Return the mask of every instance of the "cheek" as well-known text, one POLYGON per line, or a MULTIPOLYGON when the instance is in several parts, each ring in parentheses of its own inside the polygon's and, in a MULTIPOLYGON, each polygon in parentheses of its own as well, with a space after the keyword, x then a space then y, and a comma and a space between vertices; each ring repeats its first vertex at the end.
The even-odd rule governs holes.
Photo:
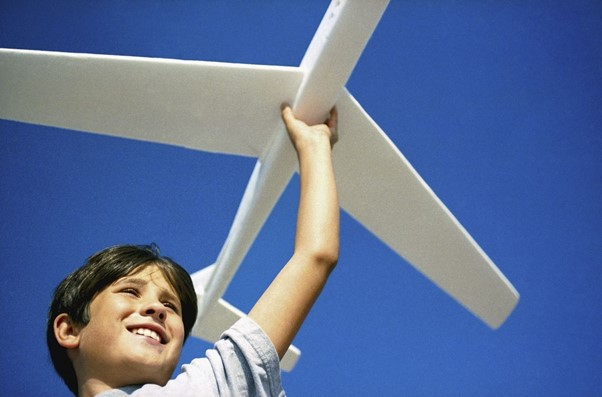
POLYGON ((85 327, 88 338, 94 338, 97 342, 113 340, 122 327, 121 320, 126 317, 131 308, 126 301, 118 299, 112 299, 99 302, 93 301, 90 306, 89 315, 89 322, 85 327))
POLYGON ((101 319, 92 315, 88 324, 82 329, 80 343, 80 347, 82 351, 85 351, 91 354, 103 356, 105 350, 112 350, 112 344, 114 343, 117 330, 113 326, 111 322, 105 321, 101 321, 101 319))
POLYGON ((176 339, 180 341, 180 344, 183 344, 184 336, 184 326, 182 321, 178 318, 179 319, 174 319, 174 320, 170 325, 171 330, 172 338, 176 339))

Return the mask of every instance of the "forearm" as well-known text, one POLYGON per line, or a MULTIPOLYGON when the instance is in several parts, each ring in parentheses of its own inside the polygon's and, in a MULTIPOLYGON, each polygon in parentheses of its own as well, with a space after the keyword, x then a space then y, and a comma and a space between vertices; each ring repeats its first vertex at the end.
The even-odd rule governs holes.
POLYGON ((339 206, 335 181, 330 143, 326 137, 298 149, 300 176, 300 193, 295 240, 295 255, 302 255, 315 264, 332 268, 338 260, 339 246, 339 206))
POLYGON ((294 253, 290 259, 258 301, 249 314, 265 331, 276 347, 279 357, 283 356, 322 290, 338 259, 339 243, 339 209, 332 165, 330 143, 325 146, 319 145, 298 150, 300 170, 300 195, 294 253))

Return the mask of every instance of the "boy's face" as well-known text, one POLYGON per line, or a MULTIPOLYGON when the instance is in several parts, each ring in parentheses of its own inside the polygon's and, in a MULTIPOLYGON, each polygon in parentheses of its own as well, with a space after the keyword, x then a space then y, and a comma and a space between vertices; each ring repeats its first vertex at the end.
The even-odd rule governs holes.
POLYGON ((110 285, 93 299, 89 307, 90 321, 80 332, 80 341, 77 351, 72 357, 75 367, 86 372, 78 373, 78 378, 91 376, 113 387, 146 383, 165 384, 169 379, 179 359, 184 339, 184 329, 181 313, 180 300, 157 266, 151 264, 136 273, 123 277, 110 285))

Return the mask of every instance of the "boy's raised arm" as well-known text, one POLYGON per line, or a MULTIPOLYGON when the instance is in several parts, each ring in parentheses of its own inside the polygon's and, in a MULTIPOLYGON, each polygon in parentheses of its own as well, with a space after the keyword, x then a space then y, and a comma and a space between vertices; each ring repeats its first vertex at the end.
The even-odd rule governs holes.
POLYGON ((336 128, 337 122, 335 108, 331 112, 330 117, 325 124, 309 126, 296 118, 289 106, 283 108, 282 116, 298 156, 300 176, 300 197, 294 251, 293 255, 249 313, 249 317, 259 324, 275 346, 280 358, 284 355, 326 282, 329 275, 337 263, 339 251, 339 208, 332 162, 332 146, 337 138, 336 128))

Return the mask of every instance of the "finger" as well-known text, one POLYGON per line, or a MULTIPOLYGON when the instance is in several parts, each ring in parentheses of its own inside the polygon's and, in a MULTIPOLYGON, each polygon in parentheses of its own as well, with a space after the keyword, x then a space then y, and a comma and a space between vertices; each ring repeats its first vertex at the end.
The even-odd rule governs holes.
POLYGON ((297 120, 290 106, 286 104, 283 104, 282 109, 282 118, 285 123, 287 127, 292 126, 293 123, 297 120))
POLYGON ((333 107, 330 112, 329 118, 326 122, 326 123, 330 130, 331 134, 331 144, 334 145, 338 140, 338 113, 336 107, 333 107))
POLYGON ((326 119, 324 123, 328 128, 332 130, 336 130, 337 126, 337 117, 338 117, 336 108, 334 106, 330 111, 328 118, 326 119))
POLYGON ((336 127, 337 122, 338 114, 336 107, 333 107, 330 112, 329 115, 329 117, 327 121, 327 124, 330 126, 336 127))

